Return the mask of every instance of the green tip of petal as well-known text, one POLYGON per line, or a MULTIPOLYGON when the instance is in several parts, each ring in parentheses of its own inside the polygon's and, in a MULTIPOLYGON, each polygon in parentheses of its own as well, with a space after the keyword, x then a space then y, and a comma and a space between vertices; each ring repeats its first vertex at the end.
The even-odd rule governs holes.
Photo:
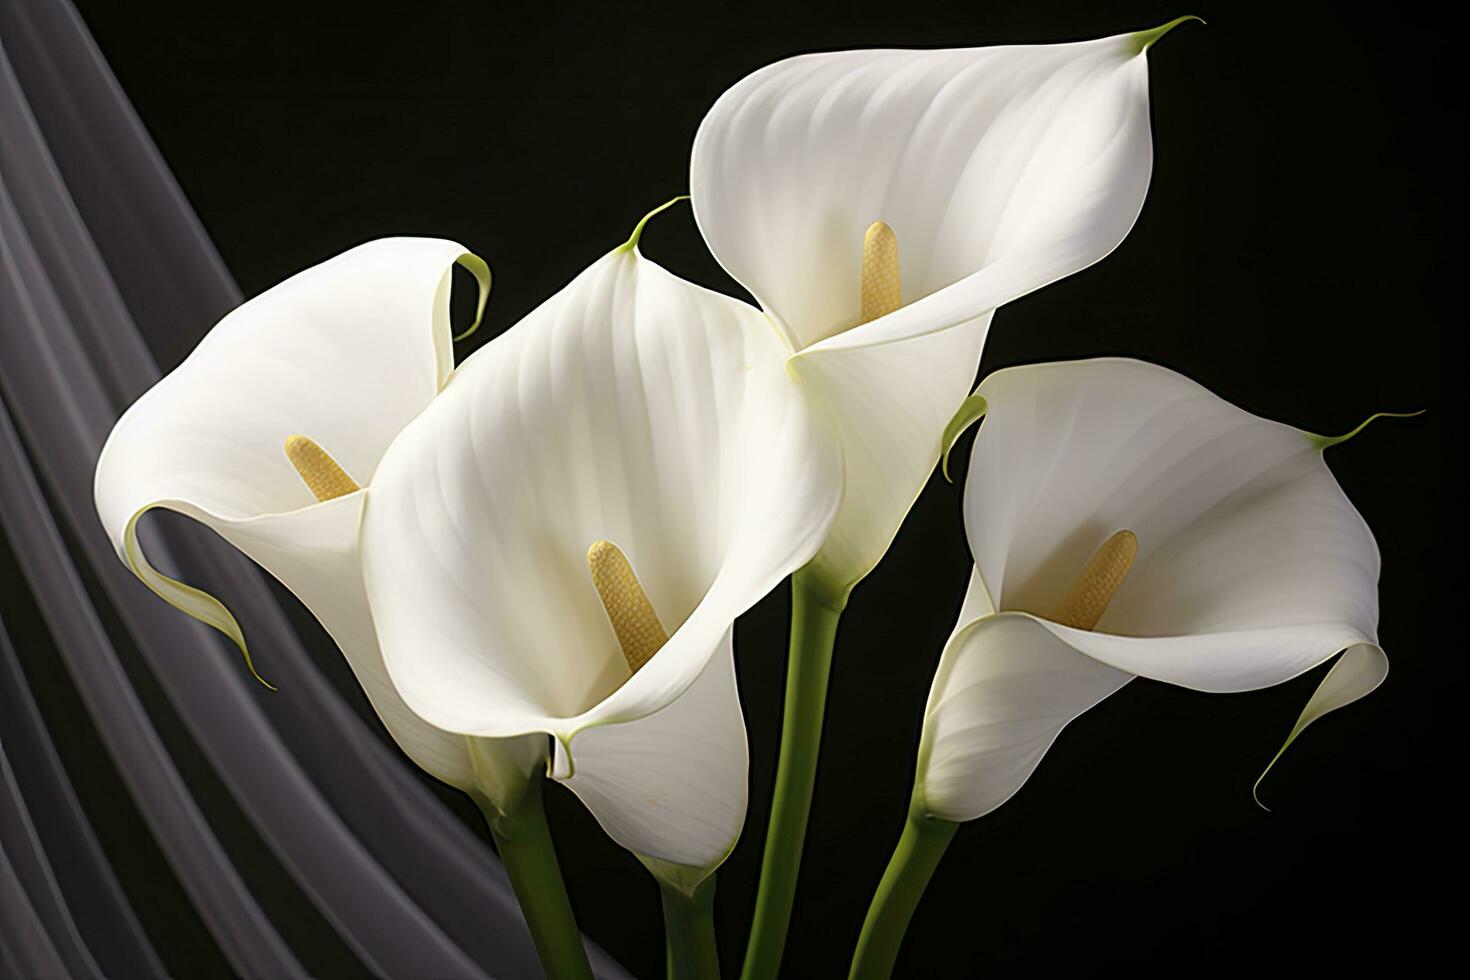
POLYGON ((1388 662, 1381 648, 1375 643, 1367 641, 1353 644, 1342 651, 1336 662, 1321 681, 1281 746, 1254 783, 1252 793, 1256 803, 1264 810, 1271 811, 1260 801, 1259 788, 1265 778, 1298 737, 1311 725, 1327 714, 1353 702, 1375 690, 1388 674, 1388 662))
MULTIPOLYGON (((169 603, 188 615, 221 632, 236 646, 243 658, 247 668, 254 679, 271 692, 278 692, 278 688, 263 678, 256 668, 250 651, 238 624, 226 608, 211 596, 198 590, 192 590, 202 597, 216 604, 221 612, 228 617, 228 622, 223 625, 213 617, 200 616, 197 612, 178 603, 159 592, 169 603)), ((184 589, 193 589, 180 583, 173 583, 184 589)))
POLYGON ((122 556, 127 567, 150 591, 184 614, 224 634, 240 651, 253 677, 272 692, 279 690, 261 677, 256 668, 240 627, 232 613, 217 599, 208 593, 162 574, 153 567, 144 554, 137 537, 137 526, 140 519, 150 508, 145 507, 136 512, 129 521, 124 532, 122 556))
POLYGON ((1202 24, 1206 23, 1201 17, 1194 15, 1184 15, 1153 29, 1137 32, 1129 36, 1129 41, 1133 55, 1142 54, 1158 40, 1181 24, 1190 21, 1196 21, 1202 24))
POLYGON ((1259 794, 1259 788, 1266 777, 1271 771, 1275 764, 1282 756, 1295 737, 1295 733, 1280 750, 1279 750, 1253 784, 1252 789, 1252 796, 1255 803, 1265 812, 1273 812, 1261 800, 1259 794))
POLYGON ((457 258, 455 262, 475 276, 479 289, 474 322, 465 331, 453 337, 454 341, 461 341, 471 336, 478 328, 482 320, 491 287, 492 276, 488 264, 478 256, 467 252, 457 258))
POLYGON ((680 195, 668 201, 649 212, 638 222, 628 240, 614 251, 630 251, 636 249, 642 234, 651 218, 680 202, 689 200, 689 195, 680 195))
POLYGON ((942 448, 941 469, 945 480, 953 484, 948 466, 949 456, 954 446, 962 434, 972 425, 986 414, 988 407, 985 399, 977 393, 971 395, 964 400, 955 414, 946 425, 942 435, 942 448))
POLYGON ((246 648, 241 641, 238 645, 245 660, 247 667, 254 678, 258 682, 271 692, 278 692, 278 688, 266 680, 260 675, 255 666, 252 658, 247 648, 246 648))
POLYGON ((1379 412, 1370 416, 1357 426, 1348 432, 1341 435, 1332 437, 1313 434, 1309 434, 1310 439, 1316 448, 1320 451, 1347 441, 1355 437, 1374 421, 1380 418, 1409 418, 1424 414, 1425 409, 1411 412, 1379 412))

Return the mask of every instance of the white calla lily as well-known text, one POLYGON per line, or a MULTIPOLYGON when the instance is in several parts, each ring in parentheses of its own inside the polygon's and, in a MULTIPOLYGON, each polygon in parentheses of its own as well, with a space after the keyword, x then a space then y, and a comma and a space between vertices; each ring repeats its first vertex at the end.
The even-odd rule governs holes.
POLYGON ((1099 261, 1121 243, 1141 211, 1152 169, 1146 49, 1185 17, 1154 30, 1078 43, 943 50, 856 50, 795 56, 752 73, 721 96, 698 128, 691 159, 691 193, 696 221, 714 257, 755 299, 787 344, 788 370, 826 414, 843 456, 843 504, 820 550, 794 583, 794 614, 781 753, 756 912, 743 973, 749 979, 779 972, 814 779, 832 642, 848 593, 880 562, 940 456, 942 432, 972 386, 995 308, 1099 261))
POLYGON ((697 222, 716 259, 751 293, 781 332, 792 352, 791 369, 828 409, 844 448, 846 484, 843 508, 814 567, 835 589, 862 579, 883 555, 939 456, 941 430, 971 387, 994 308, 1096 262, 1120 244, 1142 209, 1152 164, 1145 51, 1171 24, 1157 30, 1078 43, 946 50, 865 50, 810 54, 775 63, 741 80, 717 101, 696 135, 691 166, 692 197, 697 222))
POLYGON ((950 821, 971 820, 997 807, 1021 787, 1065 724, 1138 675, 1208 692, 1247 691, 1285 682, 1342 652, 1293 731, 1373 690, 1386 674, 1387 661, 1376 640, 1378 553, 1371 533, 1333 478, 1321 453, 1333 441, 1252 416, 1176 373, 1139 361, 1103 359, 1012 368, 990 375, 978 390, 987 410, 972 456, 965 494, 965 522, 976 565, 961 618, 942 656, 927 707, 914 804, 926 815, 950 821))
POLYGON ((475 776, 464 737, 435 729, 408 710, 387 677, 369 615, 358 554, 359 525, 368 486, 390 441, 437 396, 453 369, 449 306, 452 267, 459 262, 480 280, 479 309, 483 308, 490 280, 487 266, 456 242, 398 237, 370 242, 307 270, 247 302, 221 320, 184 362, 136 401, 115 425, 100 455, 94 480, 97 510, 122 559, 150 589, 178 608, 227 634, 245 651, 244 637, 232 614, 216 599, 155 570, 138 543, 137 522, 152 507, 174 510, 204 523, 265 568, 301 599, 337 642, 384 724, 406 753, 433 776, 463 789, 473 785, 475 776))
POLYGON ((975 563, 957 626, 943 652, 926 708, 912 799, 903 832, 867 913, 849 975, 855 980, 890 977, 909 921, 960 823, 993 811, 1019 790, 1067 723, 1140 675, 1208 692, 1245 691, 1283 682, 1341 653, 1287 741, 1321 715, 1371 692, 1386 674, 1387 661, 1376 639, 1378 554, 1373 537, 1322 461, 1322 449, 1338 442, 1249 415, 1174 372, 1135 360, 1100 359, 1010 368, 988 376, 946 435, 985 415, 973 449, 964 503, 966 529, 975 563))
POLYGON ((727 855, 744 820, 747 751, 729 649, 732 621, 815 553, 837 508, 841 485, 838 452, 784 369, 785 349, 758 310, 676 279, 638 254, 634 235, 512 329, 465 361, 441 396, 398 437, 379 465, 364 519, 364 564, 369 598, 388 670, 409 707, 440 728, 497 738, 549 732, 557 743, 552 774, 576 792, 615 840, 644 858, 693 870, 684 884, 691 889, 727 855))

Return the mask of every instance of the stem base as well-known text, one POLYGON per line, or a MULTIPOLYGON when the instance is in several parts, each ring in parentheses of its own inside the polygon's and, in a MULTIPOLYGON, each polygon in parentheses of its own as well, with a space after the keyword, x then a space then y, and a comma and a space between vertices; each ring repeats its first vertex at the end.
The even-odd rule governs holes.
POLYGON ((480 801, 501 859, 506 870, 549 980, 592 980, 592 973, 564 884, 546 820, 542 800, 543 775, 537 773, 532 778, 511 810, 503 811, 487 799, 480 801))
POLYGON ((711 875, 697 887, 692 896, 661 880, 659 884, 664 914, 667 956, 667 973, 669 980, 719 980, 720 974, 713 910, 716 879, 711 875))

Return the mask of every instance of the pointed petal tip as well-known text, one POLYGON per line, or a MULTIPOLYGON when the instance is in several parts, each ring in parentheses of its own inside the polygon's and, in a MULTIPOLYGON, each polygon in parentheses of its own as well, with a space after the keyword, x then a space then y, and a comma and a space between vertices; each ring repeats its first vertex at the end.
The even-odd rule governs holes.
POLYGON ((1412 418, 1426 413, 1426 408, 1409 412, 1378 412, 1371 415, 1360 424, 1344 434, 1332 437, 1313 434, 1309 434, 1310 439, 1319 451, 1335 446, 1353 439, 1378 418, 1412 418))
POLYGON ((1381 648, 1374 643, 1360 643, 1345 649, 1323 679, 1287 737, 1253 785, 1252 794, 1255 801, 1264 810, 1271 812, 1259 799, 1259 787, 1277 763, 1307 727, 1328 713, 1352 703, 1375 690, 1387 675, 1388 662, 1381 648))
POLYGON ((948 464, 950 453, 963 432, 986 414, 988 408, 985 398, 977 393, 973 393, 964 400, 943 431, 941 443, 941 472, 946 481, 953 484, 954 480, 949 471, 948 464))
POLYGON ((224 634, 239 650, 252 676, 270 691, 277 692, 278 688, 266 681, 257 670, 238 621, 226 606, 210 594, 164 575, 156 570, 147 559, 138 542, 136 529, 139 520, 150 508, 143 508, 131 518, 124 532, 121 555, 125 565, 145 587, 171 606, 193 619, 224 634))
POLYGON ((268 690, 273 693, 277 693, 280 690, 262 677, 255 667, 251 658, 247 652, 245 656, 247 667, 254 678, 257 681, 268 690))
MULTIPOLYGON (((207 620, 199 620, 220 631, 236 646, 243 658, 246 666, 252 677, 264 687, 272 693, 279 693, 279 688, 267 681, 259 672, 253 661, 253 657, 244 638, 243 632, 231 613, 230 618, 235 627, 231 630, 223 629, 214 623, 207 620)), ((180 609, 188 615, 193 615, 187 610, 180 609)), ((220 608, 229 611, 221 604, 220 608)), ((149 583, 144 579, 145 585, 149 583)), ((165 601, 170 601, 165 597, 165 601)))
POLYGON ((690 195, 684 194, 675 197, 655 208, 643 216, 636 225, 628 240, 615 250, 619 252, 628 251, 636 251, 638 244, 647 225, 653 217, 681 202, 690 200, 690 195))
POLYGON ((477 279, 478 291, 475 319, 464 331, 452 337, 455 342, 464 340, 474 334, 480 326, 491 288, 492 278, 490 267, 481 257, 466 251, 456 259, 456 264, 466 269, 477 279))
POLYGON ((1134 33, 1128 36, 1132 52, 1136 55, 1145 53, 1158 40, 1178 26, 1186 22, 1196 21, 1205 26, 1206 20, 1196 15, 1183 15, 1155 28, 1134 33))
POLYGON ((1259 788, 1266 777, 1274 766, 1276 760, 1279 759, 1284 749, 1283 748, 1253 783, 1251 793, 1253 800, 1258 807, 1267 813, 1274 812, 1268 807, 1261 801, 1259 794, 1259 788))
MULTIPOLYGON (((279 693, 279 688, 269 682, 259 673, 244 637, 243 632, 227 609, 221 603, 220 608, 230 616, 231 629, 226 629, 211 621, 198 617, 169 600, 167 596, 161 596, 176 608, 223 633, 238 649, 251 676, 271 693, 279 693)), ((144 578, 145 585, 152 585, 144 578)))

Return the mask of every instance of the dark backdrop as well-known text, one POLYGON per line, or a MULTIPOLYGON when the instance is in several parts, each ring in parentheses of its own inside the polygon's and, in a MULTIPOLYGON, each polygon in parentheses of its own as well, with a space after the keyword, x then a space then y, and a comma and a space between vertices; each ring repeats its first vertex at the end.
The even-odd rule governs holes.
MULTIPOLYGON (((1152 976, 1188 971, 1411 967, 1446 937, 1448 911, 1432 887, 1458 878, 1461 834, 1447 794, 1461 772, 1450 713, 1465 652, 1442 641, 1438 623, 1453 606, 1439 565, 1449 413, 1444 384, 1446 130, 1461 126, 1450 102, 1444 28, 1416 9, 1364 18, 1318 4, 1248 11, 1240 5, 920 3, 603 5, 402 3, 393 5, 135 4, 81 0, 83 16, 247 296, 362 240, 394 233, 451 236, 487 257, 497 275, 483 340, 512 324, 618 241, 645 210, 686 189, 688 146, 706 107, 741 75, 788 54, 847 46, 940 46, 1073 39, 1153 26, 1184 11, 1205 15, 1150 52, 1157 168, 1144 214, 1122 248, 1098 266, 1003 309, 996 317, 983 367, 1098 354, 1130 354, 1174 367, 1249 410, 1320 432, 1342 432, 1373 411, 1430 408, 1421 419, 1383 422, 1329 455, 1335 473, 1377 534, 1383 556, 1381 637, 1394 666, 1381 691, 1305 735, 1262 788, 1271 814, 1253 804, 1249 790, 1322 673, 1262 693, 1209 697, 1140 680, 1068 728, 1026 788, 999 812, 961 831, 914 922, 900 967, 902 976, 1020 976, 1069 971, 1152 976)), ((855 593, 838 641, 823 760, 786 968, 791 977, 841 976, 866 905, 903 820, 922 702, 968 574, 957 488, 932 481, 886 560, 855 593)), ((737 971, 759 863, 779 719, 788 598, 783 586, 739 623, 739 665, 752 749, 751 821, 720 877, 718 915, 727 973, 737 971)), ((570 794, 552 788, 548 804, 581 926, 639 976, 658 976, 664 959, 655 885, 638 864, 609 842, 570 794)), ((80 723, 55 735, 155 943, 212 975, 223 964, 80 723)), ((360 969, 197 764, 182 764, 218 800, 224 840, 253 865, 252 886, 324 969, 360 969)), ((686 209, 662 216, 643 239, 647 254, 687 278, 740 294, 704 250, 686 209)), ((12 634, 44 643, 33 615, 7 608, 12 634)), ((62 706, 75 697, 59 669, 38 694, 62 706)), ((327 638, 298 609, 300 627, 331 664, 327 638)), ((479 820, 469 803, 441 792, 467 822, 479 820)), ((368 711, 344 667, 334 679, 368 711)), ((164 354, 165 368, 184 357, 193 339, 164 354)))

